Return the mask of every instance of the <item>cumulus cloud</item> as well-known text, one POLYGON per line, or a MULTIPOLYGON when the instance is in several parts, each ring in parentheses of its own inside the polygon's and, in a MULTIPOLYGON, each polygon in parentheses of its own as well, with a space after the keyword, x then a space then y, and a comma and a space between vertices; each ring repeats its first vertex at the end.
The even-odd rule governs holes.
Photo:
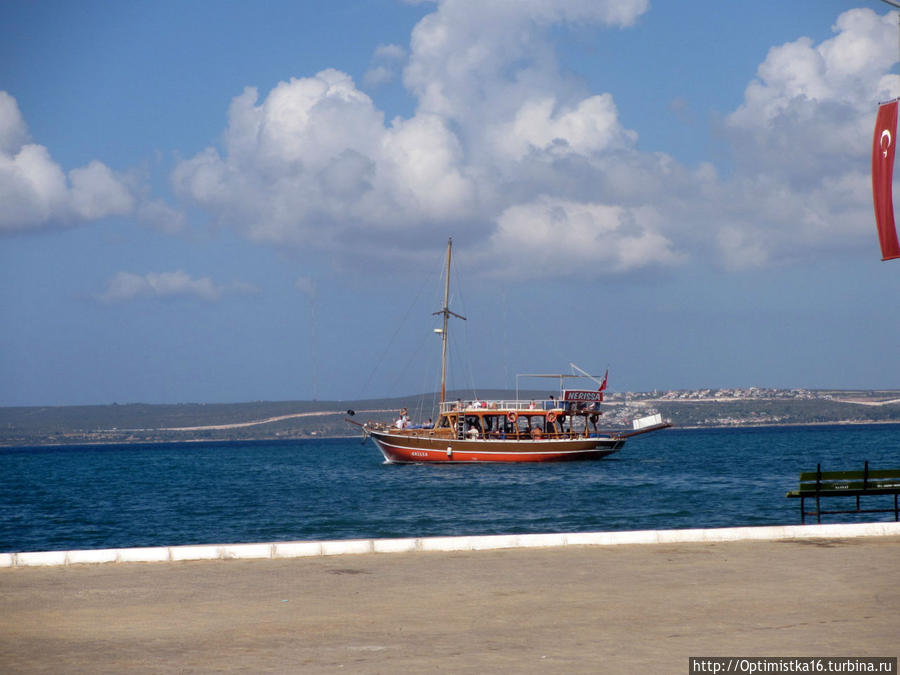
POLYGON ((618 112, 611 95, 604 94, 590 97, 579 102, 575 107, 558 109, 557 101, 552 97, 530 100, 522 104, 508 124, 496 126, 492 132, 495 139, 493 146, 497 152, 507 158, 519 161, 531 152, 548 153, 552 156, 576 155, 589 156, 606 151, 626 149, 634 144, 638 134, 622 127, 618 120, 618 112))
POLYGON ((249 88, 231 103, 224 155, 212 147, 178 165, 172 174, 175 193, 200 205, 221 222, 236 226, 258 241, 306 243, 323 247, 342 238, 346 232, 368 227, 371 231, 392 232, 419 222, 442 222, 455 219, 472 203, 473 184, 462 169, 463 159, 458 140, 441 117, 419 116, 385 126, 383 116, 368 96, 356 88, 349 75, 328 69, 310 77, 281 82, 261 103, 254 88, 249 88))
POLYGON ((482 126, 488 118, 481 116, 488 112, 506 119, 528 101, 544 99, 557 93, 568 99, 579 85, 559 69, 548 34, 553 25, 570 24, 623 27, 631 25, 649 8, 649 0, 531 0, 485 3, 472 0, 443 0, 434 13, 423 18, 412 31, 409 63, 404 73, 404 83, 417 98, 419 111, 439 114, 470 124, 480 119, 474 128, 482 126))
POLYGON ((23 146, 28 139, 27 128, 21 116, 16 100, 5 91, 0 91, 0 154, 11 155, 23 146))
POLYGON ((834 28, 836 36, 817 45, 806 37, 771 49, 758 69, 757 78, 748 85, 742 105, 727 118, 727 125, 736 148, 751 168, 758 169, 761 165, 768 170, 805 171, 805 165, 811 162, 821 163, 827 157, 863 157, 869 148, 859 140, 872 131, 874 103, 891 98, 897 91, 897 77, 886 75, 896 60, 896 12, 881 16, 868 9, 849 10, 839 16, 834 28), (791 156, 772 158, 772 150, 797 148, 797 161, 790 162, 791 156))
POLYGON ((745 92, 744 102, 726 118, 725 132, 735 154, 736 177, 722 189, 722 203, 728 203, 730 213, 718 235, 724 259, 734 261, 736 256, 755 265, 791 255, 790 250, 834 246, 871 225, 871 192, 868 163, 876 102, 891 98, 897 91, 897 76, 887 74, 896 61, 896 12, 879 15, 868 9, 853 9, 841 14, 833 27, 835 36, 817 45, 805 37, 771 49, 745 92))
MULTIPOLYGON (((372 99, 346 74, 332 69, 280 83, 265 95, 250 87, 232 101, 222 147, 208 149, 179 163, 171 176, 177 195, 254 240, 326 251, 340 259, 348 239, 364 240, 381 260, 394 260, 427 245, 439 246, 449 231, 471 247, 477 268, 507 275, 618 274, 703 260, 729 267, 760 266, 818 248, 834 247, 869 225, 870 210, 865 162, 875 101, 890 97, 897 79, 887 74, 895 61, 896 14, 881 16, 870 10, 850 10, 837 17, 833 37, 818 44, 805 37, 770 49, 748 87, 742 105, 723 120, 721 137, 733 151, 733 169, 724 178, 708 163, 689 169, 667 155, 637 150, 638 131, 623 126, 613 92, 593 91, 560 67, 553 49, 552 28, 563 24, 627 29, 650 8, 646 0, 525 0, 516 3, 443 0, 413 28, 408 51, 394 45, 378 48, 372 62, 403 68, 403 84, 417 102, 413 116, 387 121, 372 99), (512 245, 522 254, 508 257, 512 245)), ((365 79, 374 86, 388 73, 372 74, 365 79)))
POLYGON ((29 142, 27 127, 14 98, 6 92, 0 90, 0 205, 0 233, 32 230, 130 213, 134 207, 134 198, 125 180, 100 162, 94 161, 84 167, 71 170, 67 176, 51 156, 46 147, 29 142))
POLYGON ((499 217, 526 195, 531 200, 544 189, 547 171, 555 173, 552 183, 586 186, 590 180, 570 180, 580 161, 592 161, 601 153, 630 149, 637 136, 620 125, 611 95, 585 95, 575 81, 562 75, 551 52, 549 30, 555 23, 572 21, 624 27, 633 22, 649 7, 645 0, 613 1, 556 0, 549 2, 474 4, 466 0, 446 0, 414 30, 409 54, 395 44, 378 48, 374 61, 396 64, 405 59, 404 84, 420 101, 415 115, 386 122, 383 114, 347 74, 332 69, 280 83, 264 97, 250 87, 232 101, 222 148, 210 148, 179 163, 171 176, 176 194, 258 241, 299 244, 331 250, 351 237, 362 236, 383 246, 408 245, 407 234, 467 229, 483 239, 499 226, 499 217), (551 166, 560 159, 571 162, 567 169, 551 166))
POLYGON ((367 87, 374 88, 394 81, 399 74, 399 70, 406 59, 407 54, 405 49, 399 45, 392 44, 388 45, 379 45, 374 52, 372 59, 372 64, 362 80, 367 87))
POLYGON ((658 228, 663 219, 653 207, 628 208, 612 205, 568 201, 552 198, 542 198, 532 202, 514 205, 505 210, 498 219, 498 227, 491 238, 489 256, 495 273, 516 276, 533 276, 535 272, 547 267, 566 270, 567 275, 595 276, 599 273, 626 272, 649 265, 668 265, 679 262, 680 256, 673 244, 658 228))
POLYGON ((107 282, 106 290, 96 297, 101 301, 108 304, 124 302, 144 298, 156 298, 160 299, 177 298, 189 298, 206 301, 216 301, 226 294, 247 294, 256 292, 256 287, 240 282, 229 285, 218 285, 206 276, 198 279, 193 278, 184 271, 179 270, 174 272, 152 273, 141 275, 129 272, 120 272, 107 282))
POLYGON ((108 167, 95 160, 86 167, 70 170, 69 177, 71 186, 69 197, 72 211, 77 218, 83 220, 95 220, 108 215, 129 213, 133 206, 133 198, 130 192, 108 167))

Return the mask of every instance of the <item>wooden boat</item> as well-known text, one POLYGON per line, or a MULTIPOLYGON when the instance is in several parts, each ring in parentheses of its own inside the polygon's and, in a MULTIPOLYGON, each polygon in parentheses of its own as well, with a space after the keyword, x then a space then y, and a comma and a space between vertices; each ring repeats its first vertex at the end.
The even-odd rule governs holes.
POLYGON ((360 424, 352 420, 347 421, 362 427, 365 436, 371 437, 387 461, 393 463, 451 462, 462 463, 485 462, 543 462, 599 459, 620 450, 628 437, 672 426, 657 415, 634 421, 634 429, 606 433, 598 428, 600 409, 606 387, 606 375, 597 390, 563 390, 559 399, 537 400, 466 400, 446 401, 446 359, 449 317, 465 318, 449 310, 450 263, 452 252, 452 238, 448 241, 446 279, 443 308, 434 314, 443 316, 442 345, 440 404, 437 422, 427 428, 407 426, 405 411, 401 411, 397 422, 391 425, 375 422, 360 424))

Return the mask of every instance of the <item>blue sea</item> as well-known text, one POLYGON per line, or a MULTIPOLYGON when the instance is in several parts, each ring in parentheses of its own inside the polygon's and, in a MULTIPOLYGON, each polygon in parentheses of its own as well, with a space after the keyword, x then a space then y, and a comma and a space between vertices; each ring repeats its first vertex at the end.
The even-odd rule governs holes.
MULTIPOLYGON (((0 552, 311 540, 753 526, 799 523, 799 501, 786 499, 785 492, 795 488, 799 473, 822 464, 824 470, 862 469, 865 459, 874 468, 900 467, 900 425, 872 425, 663 431, 629 440, 622 451, 600 461, 549 464, 477 465, 388 465, 372 443, 355 439, 16 448, 0 448, 0 552)), ((825 515, 825 522, 893 521, 893 514, 825 515)))

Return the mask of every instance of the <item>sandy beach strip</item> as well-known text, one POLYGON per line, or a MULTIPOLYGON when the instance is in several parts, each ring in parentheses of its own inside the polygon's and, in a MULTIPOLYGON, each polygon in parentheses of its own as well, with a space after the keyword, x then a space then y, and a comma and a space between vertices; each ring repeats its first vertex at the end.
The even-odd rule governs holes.
POLYGON ((7 672, 385 672, 408 671, 485 672, 686 672, 690 656, 897 656, 900 535, 634 544, 328 555, 275 559, 8 567, 0 570, 0 670, 7 672))

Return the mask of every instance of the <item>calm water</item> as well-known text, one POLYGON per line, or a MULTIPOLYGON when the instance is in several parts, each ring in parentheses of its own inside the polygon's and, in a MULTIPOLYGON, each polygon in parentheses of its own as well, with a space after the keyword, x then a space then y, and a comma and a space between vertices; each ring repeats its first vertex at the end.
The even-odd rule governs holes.
MULTIPOLYGON (((803 470, 861 468, 867 458, 875 469, 900 466, 900 425, 722 430, 670 430, 630 440, 622 451, 602 461, 536 465, 386 465, 371 441, 362 446, 359 439, 240 443, 0 449, 0 548, 1 552, 291 540, 715 527, 799 523, 798 503, 785 497, 803 470)), ((894 519, 892 514, 826 516, 829 523, 894 519)))

